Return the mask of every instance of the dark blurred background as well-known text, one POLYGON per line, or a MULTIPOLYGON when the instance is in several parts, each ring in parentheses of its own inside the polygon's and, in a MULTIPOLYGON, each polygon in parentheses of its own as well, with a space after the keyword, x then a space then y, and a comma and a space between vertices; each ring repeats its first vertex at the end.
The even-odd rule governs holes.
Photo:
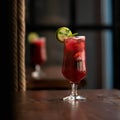
POLYGON ((63 50, 63 44, 60 43, 56 40, 55 35, 56 29, 62 26, 66 26, 70 28, 73 32, 78 32, 80 36, 81 35, 85 35, 86 37, 86 47, 87 69, 87 76, 86 81, 87 83, 85 87, 88 88, 105 88, 109 89, 114 88, 120 88, 120 84, 119 79, 120 79, 119 70, 120 61, 119 44, 119 37, 120 21, 119 14, 120 16, 119 0, 26 0, 26 68, 30 67, 30 57, 29 44, 27 40, 27 37, 30 32, 36 32, 41 36, 45 36, 47 39, 47 60, 45 64, 44 63, 44 67, 53 66, 61 66, 62 64, 63 50))

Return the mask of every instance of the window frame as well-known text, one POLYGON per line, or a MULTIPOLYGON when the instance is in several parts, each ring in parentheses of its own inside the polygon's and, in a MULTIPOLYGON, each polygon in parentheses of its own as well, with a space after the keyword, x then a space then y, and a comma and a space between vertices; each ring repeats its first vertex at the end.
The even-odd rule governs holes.
MULTIPOLYGON (((113 87, 119 89, 120 87, 120 83, 119 79, 120 79, 119 69, 120 59, 120 55, 118 51, 119 51, 120 47, 118 45, 120 44, 118 40, 119 36, 120 27, 119 22, 120 21, 119 18, 119 12, 117 11, 120 11, 119 2, 119 0, 112 0, 112 4, 113 10, 112 8, 113 24, 111 25, 96 25, 92 24, 92 25, 87 24, 81 25, 77 25, 75 24, 76 18, 75 8, 76 0, 70 0, 70 11, 71 9, 70 14, 71 12, 70 16, 70 20, 71 20, 69 25, 68 26, 72 31, 81 30, 97 31, 110 30, 113 32, 113 56, 114 54, 113 63, 114 68, 113 72, 114 70, 113 76, 114 74, 114 82, 113 80, 114 84, 113 87)), ((31 31, 38 31, 51 30, 55 30, 59 27, 61 26, 56 25, 58 26, 52 25, 34 25, 34 19, 32 18, 35 18, 34 13, 34 6, 35 8, 34 3, 36 1, 30 0, 30 5, 29 3, 30 9, 30 17, 29 15, 30 20, 26 23, 26 33, 29 33, 31 31)), ((96 5, 99 4, 97 0, 96 2, 96 5)))

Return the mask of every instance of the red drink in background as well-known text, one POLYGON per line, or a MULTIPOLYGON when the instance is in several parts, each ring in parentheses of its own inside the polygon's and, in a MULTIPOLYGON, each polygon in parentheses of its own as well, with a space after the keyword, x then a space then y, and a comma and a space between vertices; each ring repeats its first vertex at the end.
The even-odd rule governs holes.
POLYGON ((79 37, 74 37, 66 39, 65 38, 64 47, 64 55, 63 59, 62 72, 65 77, 73 83, 78 83, 83 79, 85 78, 86 74, 86 64, 85 49, 85 36, 77 36, 79 37))
POLYGON ((31 63, 34 65, 39 65, 43 64, 46 60, 47 59, 46 52, 46 38, 42 37, 35 39, 30 45, 30 54, 31 58, 29 59, 31 59, 31 63))

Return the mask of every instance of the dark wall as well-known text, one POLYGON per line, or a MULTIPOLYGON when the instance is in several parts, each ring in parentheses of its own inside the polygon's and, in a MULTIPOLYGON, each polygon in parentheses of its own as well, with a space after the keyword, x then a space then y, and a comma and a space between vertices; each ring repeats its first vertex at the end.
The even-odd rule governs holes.
POLYGON ((9 28, 8 25, 8 19, 9 21, 8 14, 8 5, 9 5, 7 0, 0 0, 0 95, 1 93, 0 101, 1 111, 1 115, 0 119, 5 120, 9 120, 7 119, 11 120, 12 115, 10 111, 11 111, 12 107, 10 106, 12 105, 11 102, 10 87, 11 89, 10 85, 9 70, 10 72, 9 65, 9 49, 8 51, 9 46, 8 42, 9 40, 8 33, 9 35, 8 28, 9 28))
POLYGON ((120 0, 115 0, 114 3, 114 11, 115 9, 114 14, 114 19, 115 17, 114 22, 114 26, 115 27, 114 31, 115 29, 114 34, 114 87, 120 89, 120 0))
POLYGON ((0 80, 2 91, 7 91, 9 89, 8 85, 9 87, 9 82, 8 78, 9 74, 9 49, 8 51, 9 46, 8 41, 9 43, 8 33, 9 35, 8 28, 9 28, 8 25, 8 19, 9 21, 8 14, 8 2, 3 0, 1 0, 0 3, 0 68, 1 70, 0 75, 0 79, 2 80, 0 80))

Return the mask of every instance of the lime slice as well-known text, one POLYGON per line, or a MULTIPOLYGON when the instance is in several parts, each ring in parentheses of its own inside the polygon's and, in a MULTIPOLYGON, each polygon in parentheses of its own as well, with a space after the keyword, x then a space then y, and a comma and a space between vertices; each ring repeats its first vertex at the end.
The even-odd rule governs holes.
POLYGON ((65 41, 63 40, 69 37, 72 36, 72 33, 70 29, 66 27, 61 27, 57 29, 56 33, 56 37, 58 41, 63 42, 65 41))
POLYGON ((31 43, 37 38, 40 36, 35 32, 30 32, 32 33, 29 33, 28 37, 28 41, 31 43))

